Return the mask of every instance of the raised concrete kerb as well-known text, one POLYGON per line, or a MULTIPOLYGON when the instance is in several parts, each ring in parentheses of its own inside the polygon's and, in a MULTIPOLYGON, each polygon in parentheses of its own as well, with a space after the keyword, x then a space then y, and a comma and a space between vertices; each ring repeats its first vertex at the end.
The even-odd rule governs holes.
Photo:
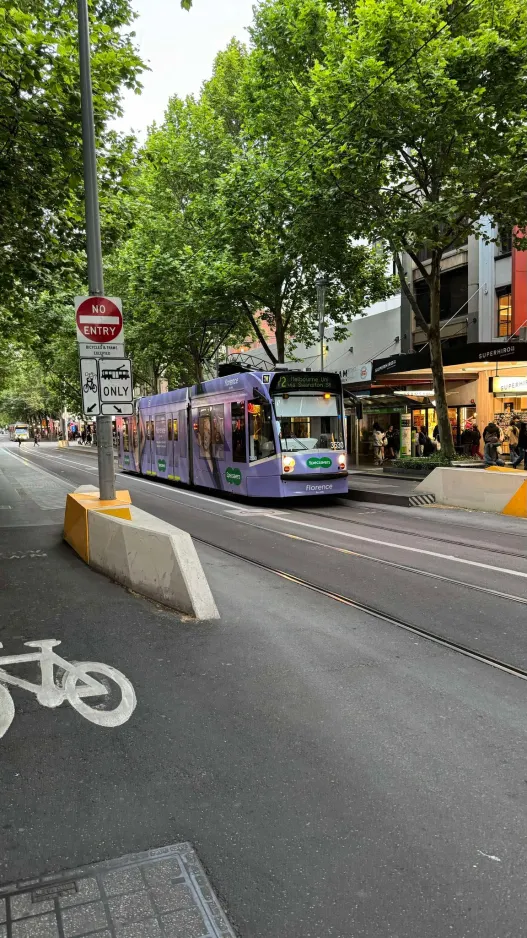
POLYGON ((125 586, 149 598, 201 620, 217 619, 219 614, 194 545, 189 534, 137 508, 131 507, 132 521, 96 512, 89 512, 89 564, 125 586))
POLYGON ((415 492, 424 491, 433 493, 437 503, 476 510, 509 514, 521 517, 527 517, 527 472, 489 472, 485 470, 441 467, 435 469, 416 487, 415 492), (522 498, 525 491, 526 497, 522 498))

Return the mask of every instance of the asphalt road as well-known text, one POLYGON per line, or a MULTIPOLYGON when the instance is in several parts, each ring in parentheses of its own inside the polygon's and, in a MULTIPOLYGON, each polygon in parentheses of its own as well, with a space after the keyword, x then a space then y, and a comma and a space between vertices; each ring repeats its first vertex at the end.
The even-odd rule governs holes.
MULTIPOLYGON (((110 731, 82 720, 70 707, 46 710, 17 690, 15 722, 2 740, 0 878, 3 882, 182 840, 192 841, 242 938, 504 938, 525 935, 525 831, 527 794, 525 681, 458 654, 228 554, 229 550, 449 637, 520 667, 527 667, 524 605, 514 599, 527 599, 526 525, 471 513, 358 507, 352 503, 258 507, 127 477, 134 503, 220 548, 197 545, 222 616, 217 624, 195 626, 134 597, 87 569, 60 540, 58 509, 35 513, 33 523, 10 525, 7 511, 0 514, 3 614, 0 641, 19 650, 21 637, 61 637, 67 659, 101 660, 122 670, 134 684, 139 704, 128 724, 110 731), (5 563, 9 549, 18 558, 5 563)), ((57 491, 96 481, 94 454, 26 449, 19 470, 39 466, 55 474, 57 491)))

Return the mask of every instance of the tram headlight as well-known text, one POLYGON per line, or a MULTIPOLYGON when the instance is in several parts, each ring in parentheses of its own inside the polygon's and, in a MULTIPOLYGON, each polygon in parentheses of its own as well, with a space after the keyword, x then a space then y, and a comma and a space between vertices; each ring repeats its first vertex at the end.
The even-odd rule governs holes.
POLYGON ((347 467, 347 463, 345 454, 340 454, 338 458, 338 466, 339 470, 345 470, 347 467))
POLYGON ((290 456, 284 456, 283 459, 283 470, 285 473, 292 472, 295 466, 295 459, 290 456))

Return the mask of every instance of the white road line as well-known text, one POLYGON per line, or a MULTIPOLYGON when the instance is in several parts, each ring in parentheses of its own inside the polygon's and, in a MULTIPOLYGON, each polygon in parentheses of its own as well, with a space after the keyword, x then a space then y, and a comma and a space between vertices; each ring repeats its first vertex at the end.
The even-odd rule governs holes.
MULTIPOLYGON (((347 538, 384 547, 392 548, 462 564, 499 573, 527 579, 527 573, 520 571, 496 566, 459 557, 455 555, 450 555, 415 547, 354 534, 344 531, 297 520, 285 516, 279 519, 285 524, 290 524, 347 538)), ((184 490, 177 490, 178 494, 213 502, 217 507, 217 498, 206 496, 184 490)), ((131 476, 126 476, 130 481, 146 483, 157 487, 158 483, 153 481, 131 476)), ((55 460, 60 463, 67 461, 59 458, 55 460)), ((275 532, 271 529, 266 529, 273 533, 279 534, 279 531, 275 532)), ((83 469, 82 471, 93 472, 97 471, 83 469)), ((230 509, 223 509, 224 514, 230 509)), ((173 502, 178 499, 168 499, 173 502)), ((71 465, 80 465, 75 462, 71 465)), ((421 536, 426 539, 426 534, 421 536)), ((46 457, 54 459, 56 457, 46 457)), ((478 550, 477 547, 471 549, 478 550)))
MULTIPOLYGON (((384 541, 326 527, 295 520, 289 517, 285 517, 282 519, 285 524, 292 524, 361 541, 373 544, 407 551, 472 566, 527 579, 527 573, 484 563, 470 560, 453 555, 449 555, 424 549, 391 542, 384 541)), ((425 538, 426 534, 421 536, 425 538)))

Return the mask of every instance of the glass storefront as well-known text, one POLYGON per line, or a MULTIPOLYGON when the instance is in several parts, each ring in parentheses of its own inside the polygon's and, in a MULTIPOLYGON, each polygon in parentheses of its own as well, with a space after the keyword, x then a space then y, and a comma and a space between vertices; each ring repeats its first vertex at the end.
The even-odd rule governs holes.
MULTIPOLYGON (((448 415, 452 430, 454 445, 460 447, 460 442, 461 434, 468 424, 472 424, 476 416, 476 405, 465 405, 467 406, 448 407, 448 415)), ((424 429, 428 436, 432 437, 437 424, 437 417, 435 408, 431 407, 421 408, 412 408, 412 426, 419 430, 424 429)))

